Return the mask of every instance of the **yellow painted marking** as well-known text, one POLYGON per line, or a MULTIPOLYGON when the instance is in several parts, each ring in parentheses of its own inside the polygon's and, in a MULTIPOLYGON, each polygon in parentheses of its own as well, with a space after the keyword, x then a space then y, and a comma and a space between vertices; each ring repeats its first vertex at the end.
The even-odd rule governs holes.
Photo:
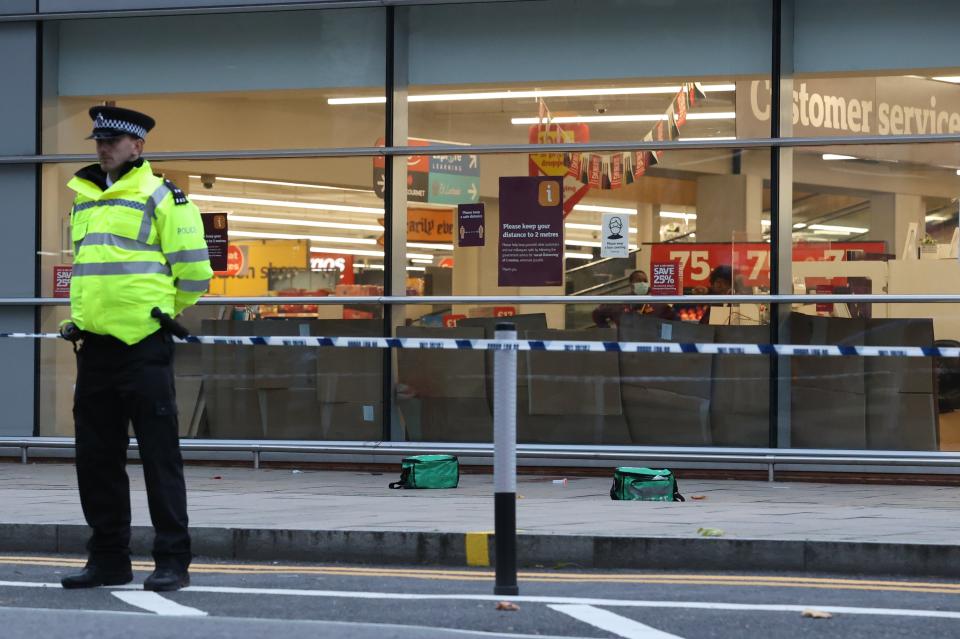
POLYGON ((469 532, 465 534, 466 562, 468 566, 490 567, 490 563, 488 541, 490 533, 482 531, 480 532, 469 532))
MULTIPOLYGON (((702 575, 692 574, 598 573, 521 571, 518 576, 522 581, 544 583, 600 583, 689 585, 755 587, 777 587, 834 590, 886 591, 939 594, 960 594, 960 583, 828 578, 789 577, 758 575, 702 575)), ((284 565, 195 563, 191 567, 191 572, 207 574, 299 574, 341 576, 420 579, 452 581, 490 581, 494 576, 493 571, 402 568, 371 568, 347 566, 306 566, 284 565)), ((82 567, 86 561, 81 559, 35 556, 0 556, 0 565, 28 565, 52 567, 82 567)), ((149 572, 154 569, 151 561, 134 561, 133 570, 149 572)), ((467 533, 484 542, 483 549, 487 566, 489 562, 486 542, 489 532, 467 533)), ((468 540, 468 562, 471 557, 468 540)))

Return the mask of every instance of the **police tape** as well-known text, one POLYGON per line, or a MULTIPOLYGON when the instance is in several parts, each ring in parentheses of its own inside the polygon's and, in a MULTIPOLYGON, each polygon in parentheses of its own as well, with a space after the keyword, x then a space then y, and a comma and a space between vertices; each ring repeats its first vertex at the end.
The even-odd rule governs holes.
MULTIPOLYGON (((818 357, 960 357, 960 347, 763 344, 648 342, 625 342, 517 339, 513 340, 434 338, 327 337, 321 336, 190 336, 184 339, 172 338, 178 343, 212 345, 402 349, 561 352, 580 352, 654 354, 754 355, 807 356, 818 357)), ((45 339, 61 339, 58 333, 0 333, 0 338, 45 339)))

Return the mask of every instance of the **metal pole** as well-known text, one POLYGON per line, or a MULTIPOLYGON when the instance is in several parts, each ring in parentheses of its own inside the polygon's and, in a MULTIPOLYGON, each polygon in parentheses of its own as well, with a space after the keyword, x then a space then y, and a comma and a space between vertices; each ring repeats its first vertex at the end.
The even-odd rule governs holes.
MULTIPOLYGON (((518 595, 516 543, 516 426, 517 401, 516 394, 517 350, 505 349, 494 352, 494 431, 495 541, 496 573, 494 593, 498 595, 518 595)), ((494 336, 498 340, 515 340, 517 336, 516 326, 511 323, 497 323, 494 336)))

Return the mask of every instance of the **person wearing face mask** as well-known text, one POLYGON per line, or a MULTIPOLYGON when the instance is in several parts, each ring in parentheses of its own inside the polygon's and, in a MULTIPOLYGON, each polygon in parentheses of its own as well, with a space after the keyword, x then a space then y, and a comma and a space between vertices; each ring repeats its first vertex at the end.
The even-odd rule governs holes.
POLYGON ((647 274, 641 270, 632 272, 630 281, 634 295, 646 295, 649 293, 650 287, 647 274))

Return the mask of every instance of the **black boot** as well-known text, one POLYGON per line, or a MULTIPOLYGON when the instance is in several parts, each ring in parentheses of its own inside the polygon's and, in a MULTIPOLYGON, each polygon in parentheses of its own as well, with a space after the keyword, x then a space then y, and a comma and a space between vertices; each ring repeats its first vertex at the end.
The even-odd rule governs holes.
POLYGON ((124 585, 133 581, 133 575, 129 565, 125 568, 99 566, 93 563, 89 563, 82 571, 76 574, 66 576, 61 581, 62 587, 66 589, 74 589, 91 588, 103 586, 113 586, 124 585))
POLYGON ((191 584, 189 574, 186 569, 162 568, 158 568, 144 581, 143 590, 159 592, 174 591, 187 587, 191 584))

